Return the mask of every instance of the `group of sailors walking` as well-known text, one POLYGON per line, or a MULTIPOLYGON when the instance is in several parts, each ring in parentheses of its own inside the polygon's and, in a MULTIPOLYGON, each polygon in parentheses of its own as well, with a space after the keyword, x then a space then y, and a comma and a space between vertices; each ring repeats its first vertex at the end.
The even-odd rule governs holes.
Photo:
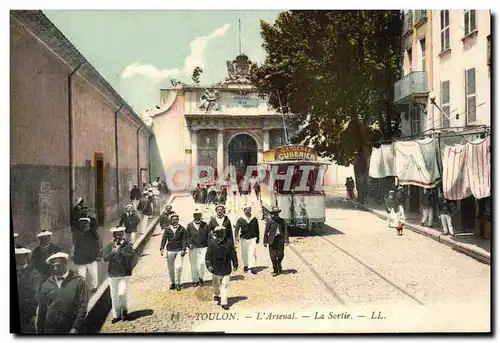
POLYGON ((151 202, 148 198, 151 192, 146 188, 136 206, 127 204, 117 227, 111 229, 113 240, 103 247, 96 216, 86 205, 82 197, 77 198, 75 207, 72 209, 70 221, 72 236, 72 245, 70 253, 66 253, 51 241, 52 231, 44 230, 37 234, 39 244, 33 251, 17 243, 19 235, 15 233, 14 238, 21 333, 73 333, 82 332, 87 310, 89 295, 96 292, 98 285, 98 262, 102 260, 108 262, 108 273, 113 309, 114 321, 126 318, 128 314, 126 296, 129 278, 137 260, 137 255, 133 248, 136 233, 141 222, 147 222, 152 212, 151 202), (75 271, 69 269, 69 259, 74 263, 75 271))
MULTIPOLYGON (((26 247, 15 244, 16 269, 21 333, 77 333, 84 332, 84 328, 90 292, 95 292, 97 287, 97 262, 77 265, 95 258, 84 259, 77 254, 80 245, 75 245, 75 253, 72 258, 78 271, 70 270, 69 265, 70 255, 64 252, 51 242, 52 233, 48 231, 43 231, 37 235, 40 241, 39 246, 32 252, 26 247), (85 275, 87 270, 91 271, 90 289, 85 275)), ((124 238, 125 227, 111 228, 114 240, 96 252, 91 251, 87 256, 97 253, 96 259, 108 262, 108 273, 114 314, 115 318, 122 318, 127 316, 127 303, 126 298, 127 284, 137 257, 131 243, 124 238)), ((88 221, 82 220, 80 229, 88 233, 91 229, 88 221)), ((83 236, 77 236, 73 242, 79 242, 83 236)))
MULTIPOLYGON (((179 224, 179 215, 173 211, 171 205, 166 208, 159 221, 163 234, 160 247, 160 254, 166 257, 170 283, 170 290, 181 291, 182 287, 181 283, 183 260, 188 253, 191 269, 191 276, 193 287, 204 286, 204 276, 206 271, 212 274, 213 300, 224 309, 228 311, 228 294, 230 282, 230 275, 239 268, 239 264, 236 251, 236 244, 241 243, 242 257, 244 266, 243 271, 247 274, 257 274, 256 265, 256 248, 260 238, 259 221, 252 214, 252 206, 244 205, 244 214, 233 224, 226 214, 226 207, 222 203, 215 206, 215 215, 207 222, 202 221, 202 212, 196 208, 193 213, 193 220, 189 222, 186 228, 179 224), (235 230, 233 236, 233 225, 235 230)), ((282 273, 282 262, 284 258, 284 247, 288 240, 288 232, 284 220, 278 216, 281 211, 277 207, 273 207, 265 221, 264 242, 265 247, 269 246, 270 257, 273 265, 273 277, 282 273)))
MULTIPOLYGON (((104 246, 99 235, 96 216, 86 207, 82 198, 78 198, 71 213, 72 251, 68 254, 51 242, 52 232, 45 230, 37 234, 40 243, 33 251, 17 243, 18 234, 14 234, 17 282, 21 329, 21 333, 83 333, 90 293, 98 291, 98 261, 108 262, 108 274, 112 304, 112 323, 128 319, 128 304, 127 297, 130 277, 138 259, 133 244, 138 227, 149 216, 148 212, 141 212, 141 202, 148 201, 144 192, 136 208, 133 203, 127 205, 118 226, 110 229, 113 239, 104 246), (70 270, 70 259, 74 264, 76 270, 70 270)), ((159 219, 159 224, 163 232, 160 253, 166 257, 171 290, 181 291, 182 266, 184 257, 188 254, 191 267, 191 277, 194 287, 204 286, 206 271, 211 272, 214 299, 223 309, 228 310, 228 295, 231 273, 237 270, 239 266, 235 245, 241 243, 244 273, 256 274, 256 248, 260 240, 259 221, 252 214, 252 206, 244 206, 244 214, 233 223, 225 213, 225 205, 219 204, 215 208, 216 214, 208 222, 202 221, 202 211, 194 210, 193 219, 185 228, 179 224, 179 216, 168 204, 159 219)), ((284 255, 284 246, 288 241, 288 233, 284 220, 279 217, 280 210, 274 206, 265 222, 264 247, 268 246, 273 268, 273 277, 281 274, 284 255)))

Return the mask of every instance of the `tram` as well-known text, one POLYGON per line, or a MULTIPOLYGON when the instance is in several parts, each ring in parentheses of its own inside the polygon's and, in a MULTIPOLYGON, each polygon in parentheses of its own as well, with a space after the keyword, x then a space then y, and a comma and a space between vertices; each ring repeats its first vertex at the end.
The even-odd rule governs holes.
POLYGON ((297 228, 310 231, 323 225, 326 217, 324 185, 324 177, 330 162, 319 161, 311 148, 297 145, 291 145, 263 152, 263 160, 259 165, 259 170, 261 177, 265 174, 264 179, 260 182, 261 190, 261 201, 263 213, 267 215, 272 206, 278 206, 281 211, 280 215, 291 229, 297 228))

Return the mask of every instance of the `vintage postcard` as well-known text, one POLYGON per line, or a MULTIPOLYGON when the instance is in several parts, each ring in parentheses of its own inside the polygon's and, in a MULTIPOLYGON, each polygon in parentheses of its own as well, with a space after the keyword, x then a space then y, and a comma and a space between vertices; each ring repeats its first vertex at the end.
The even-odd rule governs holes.
POLYGON ((12 279, 11 332, 19 334, 208 333, 486 333, 491 332, 491 43, 491 12, 487 10, 183 10, 10 10, 10 188, 12 279))

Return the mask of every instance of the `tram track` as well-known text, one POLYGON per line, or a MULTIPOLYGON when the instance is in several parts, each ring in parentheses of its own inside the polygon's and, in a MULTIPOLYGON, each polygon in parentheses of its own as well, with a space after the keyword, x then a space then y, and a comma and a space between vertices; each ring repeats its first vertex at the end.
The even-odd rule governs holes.
MULTIPOLYGON (((377 279, 390 286, 398 292, 421 306, 425 305, 422 301, 407 291, 378 272, 373 268, 329 239, 323 236, 311 236, 311 238, 320 238, 352 261, 354 261, 364 269, 368 271, 372 275, 376 276, 377 279)), ((332 287, 332 283, 327 280, 328 276, 316 269, 315 263, 311 263, 305 254, 291 244, 288 246, 295 255, 307 268, 310 272, 329 294, 334 298, 342 305, 348 305, 350 301, 351 296, 341 294, 332 287)), ((373 300, 361 300, 357 299, 356 303, 361 302, 369 302, 373 300)), ((383 295, 379 295, 377 299, 387 299, 383 295)), ((353 283, 353 281, 348 279, 345 284, 353 283)), ((359 276, 358 282, 364 276, 359 276)))

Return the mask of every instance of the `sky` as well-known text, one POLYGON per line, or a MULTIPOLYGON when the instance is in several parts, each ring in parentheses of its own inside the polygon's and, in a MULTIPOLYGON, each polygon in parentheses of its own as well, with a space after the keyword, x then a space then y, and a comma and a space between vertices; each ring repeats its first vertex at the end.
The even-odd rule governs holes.
POLYGON ((138 112, 160 105, 160 88, 171 87, 170 79, 174 78, 190 84, 193 70, 198 65, 204 70, 200 78, 200 85, 209 85, 222 80, 227 76, 226 61, 234 59, 239 53, 239 38, 238 19, 241 19, 241 30, 242 52, 248 55, 251 60, 260 64, 266 59, 260 34, 260 19, 273 23, 280 11, 263 10, 259 11, 220 10, 190 11, 173 10, 117 11, 66 10, 62 11, 49 10, 44 13, 129 104, 138 112))

